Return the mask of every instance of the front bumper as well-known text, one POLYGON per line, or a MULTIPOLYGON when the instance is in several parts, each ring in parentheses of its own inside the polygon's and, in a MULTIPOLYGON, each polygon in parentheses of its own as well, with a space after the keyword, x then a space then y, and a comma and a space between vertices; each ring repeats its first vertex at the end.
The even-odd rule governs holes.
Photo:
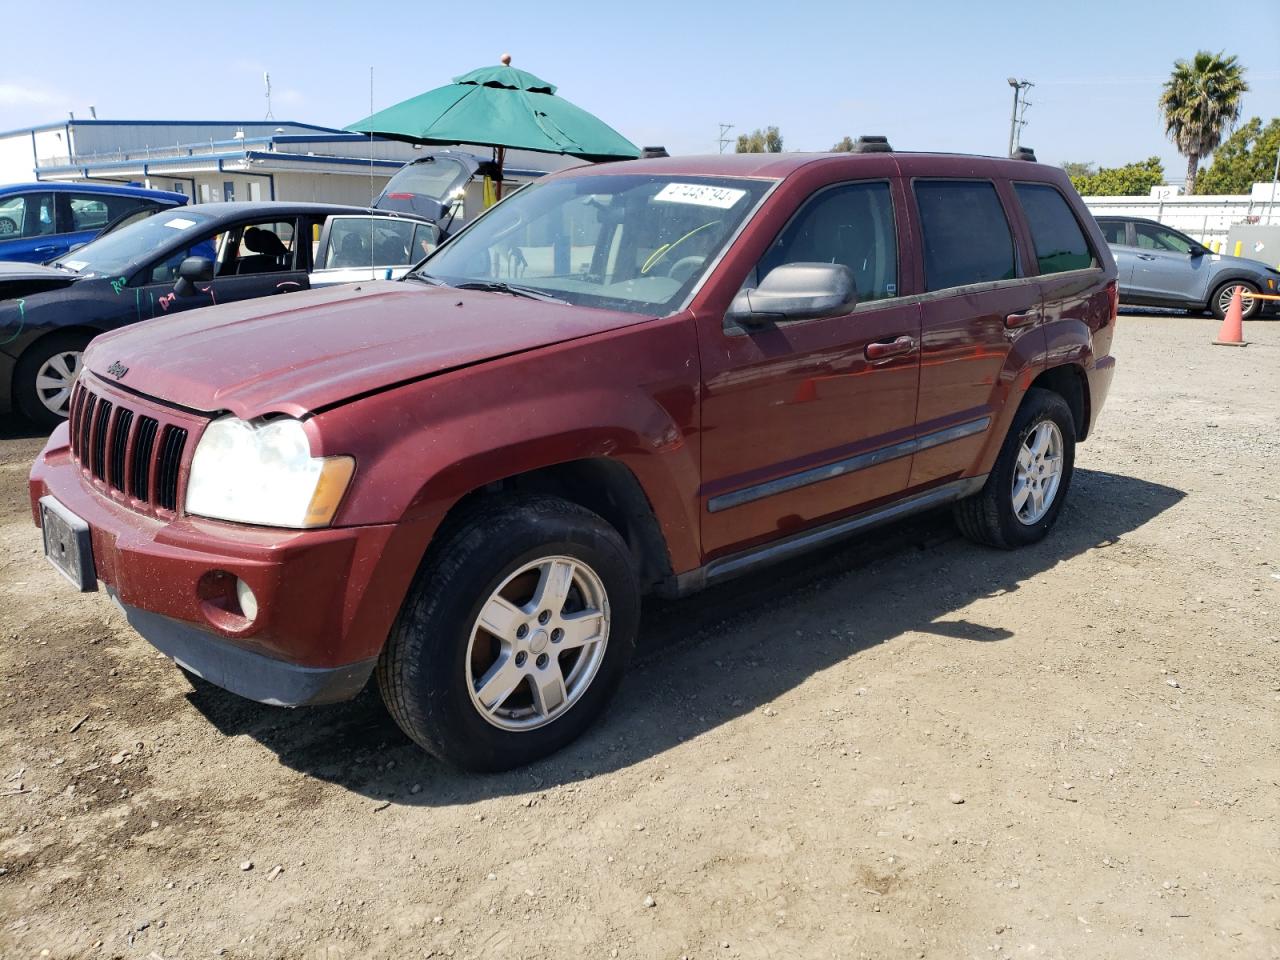
POLYGON ((32 468, 29 485, 34 516, 39 524, 38 498, 49 494, 89 525, 96 574, 141 636, 193 672, 233 692, 261 702, 289 705, 329 702, 354 696, 368 679, 425 547, 414 529, 391 524, 300 531, 254 527, 186 516, 168 520, 141 514, 116 498, 71 458, 66 424, 57 428, 32 468), (257 599, 257 616, 248 620, 233 597, 235 577, 248 584, 257 599))

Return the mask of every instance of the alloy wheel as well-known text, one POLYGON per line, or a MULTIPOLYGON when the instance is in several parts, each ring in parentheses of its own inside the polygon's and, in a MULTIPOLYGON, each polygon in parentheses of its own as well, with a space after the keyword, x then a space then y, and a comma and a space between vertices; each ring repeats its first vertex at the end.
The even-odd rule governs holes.
MULTIPOLYGON (((1252 315, 1257 303, 1253 296, 1253 291, 1248 287, 1242 285, 1242 316, 1246 318, 1252 315)), ((1218 306, 1223 316, 1229 310, 1236 285, 1227 285, 1220 294, 1218 306)))
POLYGON ((1012 485, 1012 503, 1015 516, 1025 525, 1033 525, 1044 517, 1054 502, 1060 486, 1063 470, 1063 437, 1057 424, 1051 420, 1042 420, 1026 437, 1018 453, 1012 485))
POLYGON ((488 722, 509 732, 538 728, 558 718, 582 698, 599 671, 608 641, 610 619, 608 597, 600 577, 582 560, 554 555, 529 562, 507 577, 483 605, 470 634, 465 666, 467 688, 473 705, 488 722))

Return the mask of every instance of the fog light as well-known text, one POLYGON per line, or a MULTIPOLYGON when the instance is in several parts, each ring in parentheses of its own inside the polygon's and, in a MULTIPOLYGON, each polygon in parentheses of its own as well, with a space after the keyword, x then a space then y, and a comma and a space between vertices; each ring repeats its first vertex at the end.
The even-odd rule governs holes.
POLYGON ((251 621, 256 619, 258 612, 258 603, 255 595, 247 583, 241 579, 236 578, 236 595, 242 613, 245 618, 251 621))

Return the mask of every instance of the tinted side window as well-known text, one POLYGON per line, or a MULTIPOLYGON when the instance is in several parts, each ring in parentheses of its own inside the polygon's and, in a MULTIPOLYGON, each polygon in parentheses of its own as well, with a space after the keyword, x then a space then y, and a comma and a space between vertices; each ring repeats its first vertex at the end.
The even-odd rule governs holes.
POLYGON ((898 255, 895 220, 889 184, 884 182, 867 182, 839 186, 825 190, 809 201, 783 230, 758 264, 755 277, 747 279, 754 286, 780 264, 802 262, 843 263, 853 271, 859 303, 897 296, 898 255))
POLYGON ((415 225, 412 221, 359 217, 343 217, 335 220, 331 227, 327 245, 318 266, 326 269, 368 266, 399 266, 415 262, 423 256, 414 250, 412 241, 415 225))
POLYGON ((1098 265, 1079 224, 1064 197, 1053 187, 1042 184, 1018 183, 1013 186, 1028 221, 1037 258, 1040 274, 1048 274, 1092 267, 1098 265))
POLYGON ((914 186, 922 224, 926 287, 930 291, 976 283, 1012 279, 1017 276, 1014 241, 994 185, 988 181, 936 181, 918 180, 914 186))
POLYGON ((1126 221, 1099 221, 1099 226, 1104 236, 1104 238, 1109 245, 1127 245, 1126 226, 1126 221))

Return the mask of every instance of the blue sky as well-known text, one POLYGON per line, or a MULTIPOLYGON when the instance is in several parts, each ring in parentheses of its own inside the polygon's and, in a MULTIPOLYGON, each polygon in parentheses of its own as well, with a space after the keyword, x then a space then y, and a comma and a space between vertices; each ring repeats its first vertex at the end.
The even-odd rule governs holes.
POLYGON ((96 3, 60 2, 55 19, 46 3, 5 4, 6 34, 29 42, 8 44, 0 66, 0 130, 64 119, 68 110, 113 119, 260 119, 265 113, 261 73, 273 76, 275 118, 342 126, 369 113, 369 66, 374 66, 374 105, 380 109, 511 52, 515 64, 559 85, 560 93, 604 119, 638 144, 664 144, 674 153, 715 152, 719 121, 735 123, 735 133, 771 123, 781 127, 787 149, 824 150, 845 134, 886 133, 897 148, 1002 153, 1007 145, 1012 75, 1036 81, 1023 138, 1046 161, 1089 160, 1109 165, 1159 155, 1171 176, 1180 176, 1185 166, 1163 134, 1155 101, 1174 60, 1202 48, 1236 53, 1250 71, 1243 116, 1280 117, 1280 3, 1275 0, 1037 3, 971 2, 739 2, 734 4, 581 2, 432 4, 224 1, 177 8, 156 7, 143 17, 96 3))

